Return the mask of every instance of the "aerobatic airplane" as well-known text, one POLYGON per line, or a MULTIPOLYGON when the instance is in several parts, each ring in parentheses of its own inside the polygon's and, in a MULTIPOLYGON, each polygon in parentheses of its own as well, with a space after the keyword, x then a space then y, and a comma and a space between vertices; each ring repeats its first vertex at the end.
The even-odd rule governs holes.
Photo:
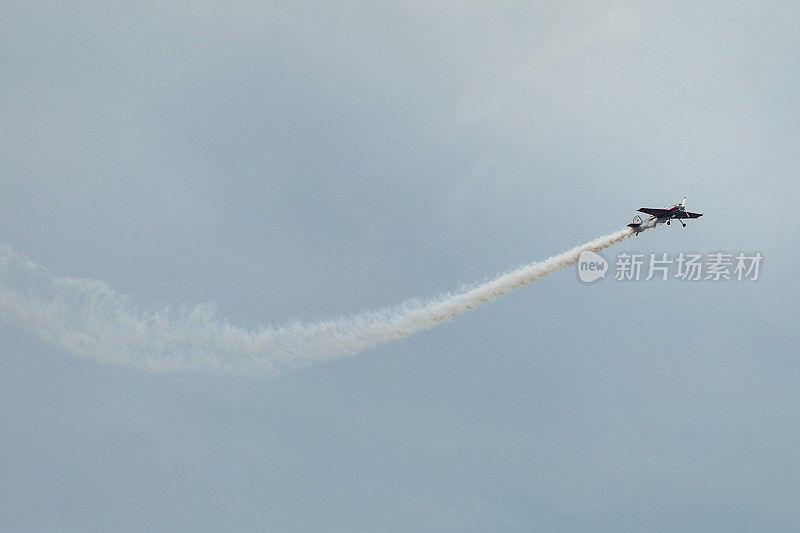
POLYGON ((657 208, 641 208, 636 211, 638 211, 652 216, 644 222, 639 215, 635 216, 632 223, 628 224, 637 234, 646 229, 652 228, 665 222, 669 226, 672 219, 677 219, 685 228, 686 226, 682 219, 692 219, 701 217, 703 213, 694 213, 685 211, 686 197, 684 197, 682 202, 669 208, 665 207, 657 208))

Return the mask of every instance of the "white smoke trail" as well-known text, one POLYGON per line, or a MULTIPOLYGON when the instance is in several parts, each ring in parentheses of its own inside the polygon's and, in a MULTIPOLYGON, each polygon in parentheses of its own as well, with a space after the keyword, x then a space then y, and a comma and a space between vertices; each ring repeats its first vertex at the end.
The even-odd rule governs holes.
POLYGON ((354 316, 305 324, 297 323, 248 331, 216 318, 212 306, 200 305, 186 312, 141 310, 103 282, 56 276, 4 244, 0 244, 0 316, 50 344, 80 356, 158 371, 200 369, 244 375, 271 374, 283 367, 298 367, 314 362, 353 354, 430 328, 577 262, 583 250, 600 251, 631 236, 632 230, 628 228, 584 244, 540 262, 521 267, 473 288, 425 301, 411 301, 392 308, 358 314, 354 316))

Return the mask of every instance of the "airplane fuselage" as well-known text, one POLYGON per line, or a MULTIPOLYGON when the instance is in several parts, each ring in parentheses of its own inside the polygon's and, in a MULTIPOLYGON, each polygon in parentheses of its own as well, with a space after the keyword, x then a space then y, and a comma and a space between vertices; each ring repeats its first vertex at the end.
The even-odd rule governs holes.
POLYGON ((654 216, 653 216, 648 219, 644 221, 637 225, 629 225, 637 235, 644 230, 654 228, 666 222, 666 219, 660 219, 654 216))

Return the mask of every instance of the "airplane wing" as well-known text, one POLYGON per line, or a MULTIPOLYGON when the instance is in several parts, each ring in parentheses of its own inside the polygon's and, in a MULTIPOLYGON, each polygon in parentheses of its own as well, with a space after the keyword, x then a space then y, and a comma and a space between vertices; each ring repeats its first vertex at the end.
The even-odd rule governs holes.
POLYGON ((654 216, 659 217, 664 215, 670 212, 670 209, 654 208, 648 208, 644 207, 637 210, 637 211, 645 213, 654 216))
POLYGON ((674 218, 689 219, 698 218, 703 215, 701 214, 703 213, 680 212, 674 216, 674 218))

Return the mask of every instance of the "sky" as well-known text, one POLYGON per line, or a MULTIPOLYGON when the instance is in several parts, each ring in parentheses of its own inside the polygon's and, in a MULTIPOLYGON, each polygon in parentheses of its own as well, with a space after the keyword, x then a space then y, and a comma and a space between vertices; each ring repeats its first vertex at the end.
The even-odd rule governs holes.
POLYGON ((601 252, 612 265, 605 278, 585 285, 573 266, 432 329, 358 354, 264 376, 238 376, 202 369, 161 373, 80 357, 42 340, 14 321, 0 321, 0 523, 14 531, 154 530, 316 531, 321 530, 793 530, 800 519, 800 368, 796 328, 798 237, 792 215, 799 192, 800 7, 792 3, 480 2, 168 2, 6 2, 0 22, 0 240, 58 276, 102 281, 146 310, 213 304, 219 317, 247 330, 342 317, 437 295, 553 255, 624 227, 641 206, 671 205, 688 196, 687 209, 705 214, 686 228, 662 226, 601 252), (762 253, 758 281, 614 280, 614 260, 621 253, 762 253))

